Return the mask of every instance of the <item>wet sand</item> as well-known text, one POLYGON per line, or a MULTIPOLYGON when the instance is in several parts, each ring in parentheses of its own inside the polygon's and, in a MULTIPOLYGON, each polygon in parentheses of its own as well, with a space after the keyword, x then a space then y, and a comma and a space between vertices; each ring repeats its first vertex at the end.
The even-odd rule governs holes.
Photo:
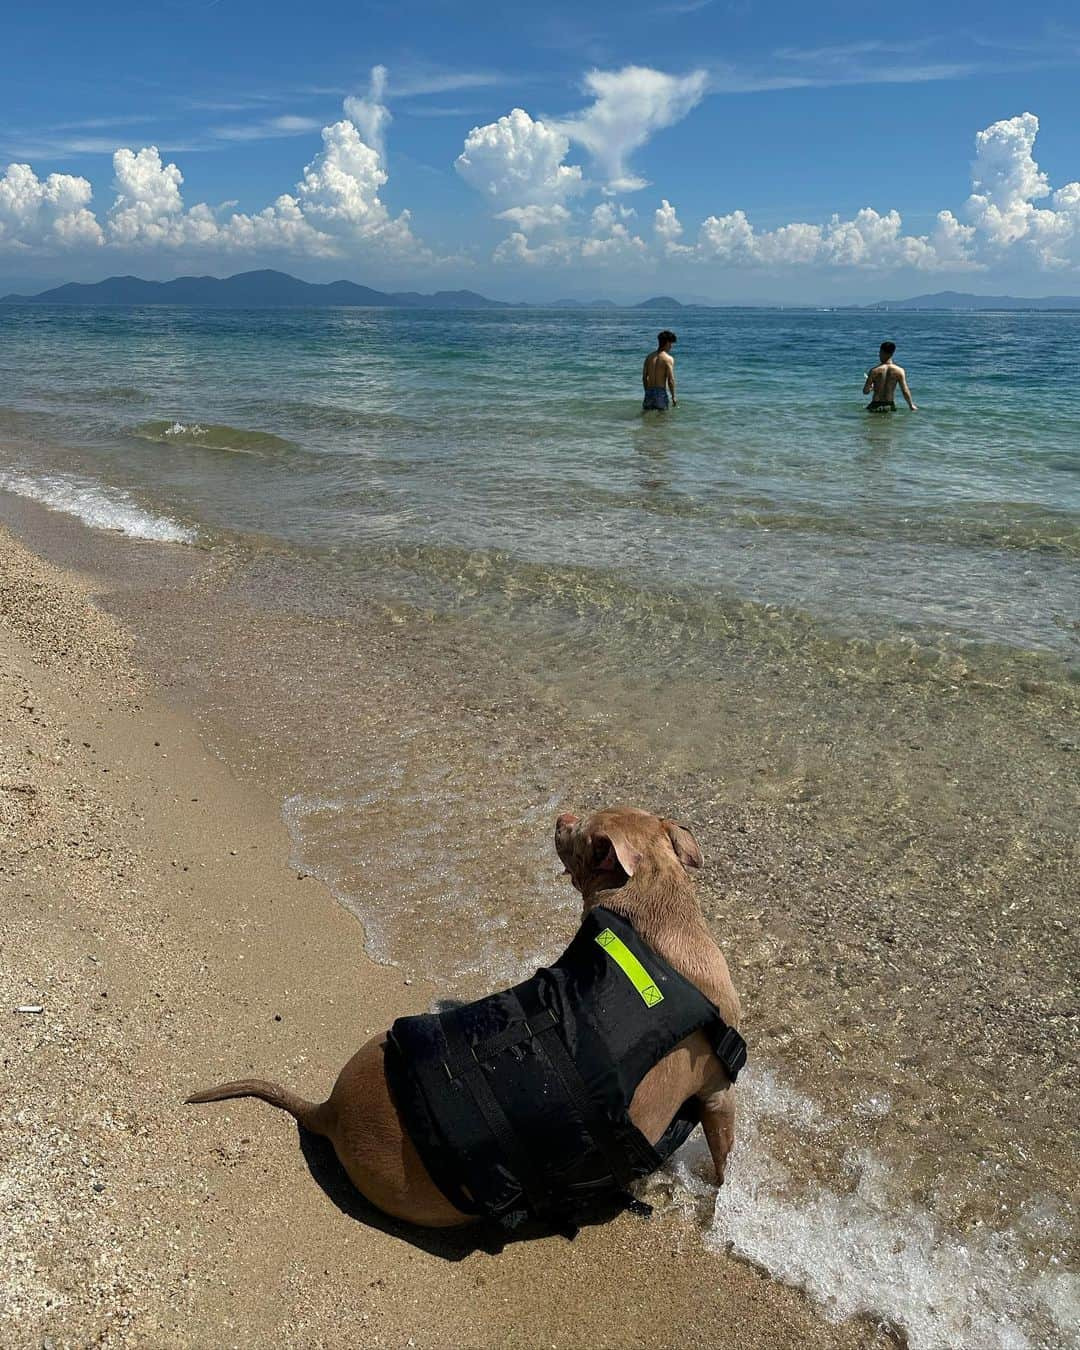
MULTIPOLYGON (((299 1137, 289 1119, 253 1102, 199 1110, 181 1105, 185 1092, 223 1077, 259 1071, 317 1096, 360 1042, 396 1015, 425 1009, 432 987, 365 958, 361 928, 317 880, 293 869, 278 798, 207 752, 194 720, 135 656, 135 639, 94 597, 100 583, 47 563, 7 533, 0 534, 0 881, 5 917, 0 953, 4 1024, 0 1338, 10 1346, 600 1346, 849 1347, 892 1344, 888 1333, 858 1322, 829 1326, 805 1297, 739 1262, 708 1251, 675 1213, 645 1222, 628 1215, 577 1237, 512 1244, 498 1255, 461 1240, 406 1231, 366 1211, 321 1145, 299 1137)), ((48 536, 55 518, 31 511, 33 529, 48 536)), ((145 549, 140 564, 152 572, 154 551, 145 549)), ((72 532, 57 549, 76 551, 72 532)))

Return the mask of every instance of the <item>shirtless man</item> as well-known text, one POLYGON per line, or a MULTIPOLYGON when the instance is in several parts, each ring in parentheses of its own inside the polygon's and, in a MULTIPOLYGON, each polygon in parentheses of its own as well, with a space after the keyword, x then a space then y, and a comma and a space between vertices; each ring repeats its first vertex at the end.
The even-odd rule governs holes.
POLYGON ((881 412, 896 411, 895 390, 898 385, 909 409, 916 412, 917 406, 913 400, 907 383, 904 369, 893 362, 892 358, 897 345, 889 340, 880 345, 879 364, 868 372, 863 388, 863 395, 872 394, 872 401, 867 407, 868 412, 881 412))
POLYGON ((663 330, 657 336, 658 348, 646 357, 643 368, 642 377, 644 390, 643 411, 654 410, 668 410, 670 390, 670 406, 677 406, 674 367, 674 359, 670 351, 677 340, 675 333, 669 330, 663 330))

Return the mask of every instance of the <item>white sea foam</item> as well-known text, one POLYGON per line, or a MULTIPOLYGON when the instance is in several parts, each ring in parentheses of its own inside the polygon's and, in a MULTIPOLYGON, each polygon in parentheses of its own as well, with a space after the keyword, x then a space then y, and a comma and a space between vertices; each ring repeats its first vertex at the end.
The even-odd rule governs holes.
POLYGON ((69 475, 32 475, 15 471, 0 471, 0 489, 34 500, 51 509, 75 516, 92 528, 117 531, 130 537, 165 542, 191 543, 196 537, 195 531, 167 517, 154 515, 138 507, 127 493, 117 489, 107 489, 91 480, 69 475))
POLYGON ((843 1196, 818 1186, 803 1190, 764 1147, 754 1147, 759 1124, 767 1116, 782 1116, 805 1129, 823 1132, 829 1123, 812 1102, 784 1087, 767 1070, 748 1070, 740 1080, 740 1139, 732 1155, 723 1189, 715 1190, 708 1150, 697 1135, 654 1185, 680 1184, 683 1204, 706 1222, 706 1243, 752 1262, 784 1282, 804 1289, 835 1322, 861 1314, 899 1329, 912 1350, 1052 1350, 1080 1344, 1080 1278, 1066 1271, 1036 1270, 1013 1233, 982 1230, 962 1236, 946 1232, 929 1212, 914 1205, 897 1208, 889 1194, 884 1162, 865 1149, 852 1152, 845 1161, 855 1183, 843 1196))

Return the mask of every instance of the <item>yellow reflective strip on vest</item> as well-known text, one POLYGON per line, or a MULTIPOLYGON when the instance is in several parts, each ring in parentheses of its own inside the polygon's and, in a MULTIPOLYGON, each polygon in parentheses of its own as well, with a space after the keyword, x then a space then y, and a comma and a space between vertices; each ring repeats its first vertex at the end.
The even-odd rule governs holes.
POLYGON ((595 940, 615 962, 627 977, 646 1005, 651 1008, 664 1000, 663 993, 653 980, 648 971, 620 938, 611 929, 606 929, 597 935, 595 940))

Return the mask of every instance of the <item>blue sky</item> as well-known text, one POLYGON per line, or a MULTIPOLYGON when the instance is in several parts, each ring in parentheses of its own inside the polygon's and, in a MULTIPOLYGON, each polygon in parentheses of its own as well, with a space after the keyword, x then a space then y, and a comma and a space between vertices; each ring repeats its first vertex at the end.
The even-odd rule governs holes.
POLYGON ((661 291, 689 298, 839 302, 944 289, 1080 294, 1080 20, 1069 5, 908 4, 890 28, 864 6, 677 0, 665 5, 551 2, 479 14, 458 3, 246 4, 231 0, 160 1, 151 6, 46 4, 13 8, 4 20, 5 77, 0 87, 0 287, 127 272, 160 277, 273 265, 315 280, 344 276, 384 286, 467 286, 506 298, 607 295, 626 300, 661 291))

